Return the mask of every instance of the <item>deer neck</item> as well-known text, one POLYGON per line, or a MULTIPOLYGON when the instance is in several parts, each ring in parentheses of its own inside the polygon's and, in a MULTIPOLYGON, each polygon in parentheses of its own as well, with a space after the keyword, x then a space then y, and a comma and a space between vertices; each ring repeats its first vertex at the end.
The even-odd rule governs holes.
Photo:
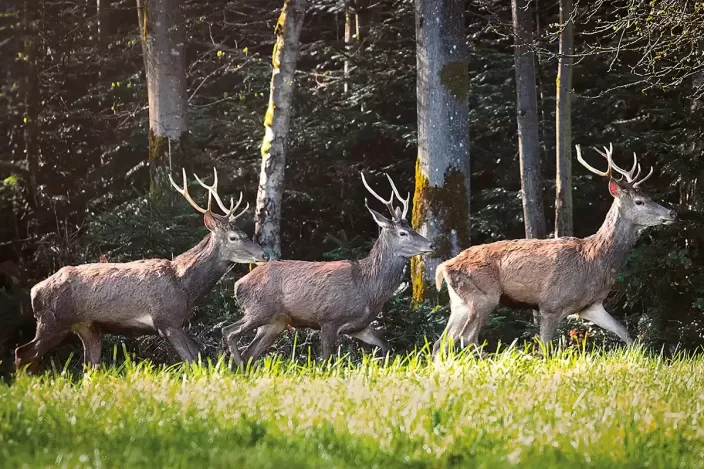
POLYGON ((212 241, 212 234, 208 233, 199 244, 174 259, 173 262, 182 285, 188 296, 189 305, 193 306, 206 294, 210 291, 223 275, 229 271, 233 264, 221 258, 217 245, 212 241))
POLYGON ((359 262, 361 275, 367 286, 369 302, 377 304, 383 304, 390 298, 399 286, 402 280, 405 266, 407 262, 406 258, 399 256, 392 250, 386 235, 384 231, 377 240, 371 250, 368 256, 359 262))
POLYGON ((601 260, 603 265, 609 273, 610 277, 616 277, 618 271, 625 262, 628 255, 638 239, 638 233, 639 227, 630 222, 620 215, 618 201, 615 200, 610 209, 603 224, 596 234, 591 236, 586 239, 587 251, 590 257, 601 260))

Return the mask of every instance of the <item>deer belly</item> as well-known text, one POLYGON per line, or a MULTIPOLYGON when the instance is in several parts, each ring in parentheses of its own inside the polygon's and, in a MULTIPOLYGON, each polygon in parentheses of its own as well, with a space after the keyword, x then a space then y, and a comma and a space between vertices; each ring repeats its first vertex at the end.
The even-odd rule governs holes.
POLYGON ((538 305, 534 302, 527 302, 518 300, 510 296, 504 294, 500 296, 500 304, 507 307, 514 309, 538 309, 538 305))
POLYGON ((105 332, 125 335, 155 333, 155 318, 169 314, 170 312, 177 313, 183 309, 176 295, 170 294, 158 298, 135 291, 131 294, 127 295, 108 294, 95 296, 80 302, 79 315, 82 321, 98 324, 105 332))
POLYGON ((136 323, 130 324, 120 323, 102 322, 103 321, 94 323, 101 332, 111 334, 126 336, 131 337, 129 336, 153 335, 157 334, 156 329, 152 326, 136 323))

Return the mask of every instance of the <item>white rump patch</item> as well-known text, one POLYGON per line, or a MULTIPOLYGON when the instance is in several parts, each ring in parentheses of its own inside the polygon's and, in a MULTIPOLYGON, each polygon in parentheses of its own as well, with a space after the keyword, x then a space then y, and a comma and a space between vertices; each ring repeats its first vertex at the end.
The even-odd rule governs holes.
POLYGON ((136 318, 135 321, 140 324, 143 325, 150 327, 154 327, 153 319, 152 319, 151 315, 144 315, 136 318))

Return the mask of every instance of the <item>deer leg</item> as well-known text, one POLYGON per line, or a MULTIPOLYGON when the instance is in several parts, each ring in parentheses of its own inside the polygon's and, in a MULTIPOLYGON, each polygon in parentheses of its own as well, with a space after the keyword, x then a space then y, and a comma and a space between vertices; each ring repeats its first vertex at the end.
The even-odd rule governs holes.
POLYGON ((201 344, 200 344, 188 334, 185 334, 185 337, 188 343, 189 350, 192 355, 193 355, 195 361, 198 358, 201 352, 201 344))
POLYGON ((380 349, 380 350, 384 356, 389 350, 389 345, 386 340, 379 336, 379 334, 373 330, 369 325, 366 328, 360 331, 353 333, 348 334, 349 336, 357 339, 363 342, 374 346, 380 349))
POLYGON ((458 338, 466 323, 468 318, 468 311, 464 304, 462 307, 453 307, 453 303, 451 301, 451 314, 447 326, 439 339, 434 343, 433 350, 433 356, 437 357, 440 351, 441 345, 445 345, 447 349, 452 349, 452 343, 458 338))
POLYGON ((540 318, 539 337, 542 343, 546 345, 551 342, 555 335, 558 325, 560 321, 560 315, 556 314, 551 311, 540 311, 540 318))
POLYGON ((450 300, 451 313, 446 327, 440 338, 434 343, 433 352, 433 356, 437 359, 441 345, 445 344, 448 349, 452 349, 454 341, 458 338, 464 328, 470 313, 468 306, 456 292, 452 285, 448 282, 448 289, 450 300))
POLYGON ((48 325, 40 321, 38 321, 35 338, 30 342, 16 349, 15 354, 15 365, 18 370, 28 363, 34 371, 38 367, 36 364, 41 357, 58 346, 71 331, 67 328, 59 327, 54 324, 48 325))
POLYGON ((633 339, 629 336, 627 329, 610 315, 604 308, 602 304, 594 304, 579 313, 580 318, 589 320, 600 327, 619 336, 627 345, 631 345, 633 343, 633 339))
MULTIPOLYGON (((433 352, 433 356, 437 357, 441 347, 445 341, 446 349, 449 351, 453 349, 456 341, 461 335, 466 326, 469 319, 470 310, 467 306, 457 295, 451 294, 451 314, 447 325, 441 337, 434 343, 433 352)), ((449 292, 452 291, 449 287, 449 292)))
POLYGON ((321 336, 322 354, 322 358, 324 362, 328 361, 331 356, 336 351, 336 347, 338 332, 336 327, 332 325, 326 324, 321 326, 321 336))
POLYGON ((222 333, 229 350, 235 362, 239 365, 243 364, 243 361, 237 347, 237 338, 242 334, 253 329, 257 328, 266 324, 265 319, 258 319, 258 316, 246 314, 243 318, 232 324, 223 328, 222 333))
POLYGON ((169 328, 158 329, 159 333, 164 339, 176 352, 183 362, 192 362, 197 358, 193 354, 191 348, 191 341, 194 341, 182 329, 174 327, 169 328))
POLYGON ((245 363, 256 360, 273 344, 276 339, 286 328, 286 324, 277 323, 264 325, 259 327, 255 338, 243 353, 243 359, 245 363))
POLYGON ((90 325, 82 324, 74 326, 74 330, 79 336, 83 344, 84 350, 84 363, 93 366, 98 366, 100 363, 102 344, 102 335, 99 330, 96 329, 90 325))
POLYGON ((470 345, 479 346, 478 339, 480 331, 492 311, 497 305, 499 301, 499 295, 484 293, 475 288, 468 294, 461 297, 450 284, 448 290, 450 295, 451 313, 448 324, 441 338, 434 344, 433 355, 437 358, 443 338, 452 339, 453 343, 460 339, 461 348, 470 345))

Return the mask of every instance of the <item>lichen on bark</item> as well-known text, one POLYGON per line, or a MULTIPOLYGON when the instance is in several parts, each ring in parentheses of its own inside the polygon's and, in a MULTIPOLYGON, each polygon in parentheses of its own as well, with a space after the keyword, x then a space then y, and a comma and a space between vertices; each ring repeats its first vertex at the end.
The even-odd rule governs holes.
MULTIPOLYGON (((429 217, 432 212, 441 222, 439 229, 440 235, 436 236, 433 240, 437 247, 432 256, 447 259, 453 256, 453 244, 451 238, 451 230, 455 231, 459 249, 470 247, 470 227, 469 218, 470 214, 465 177, 461 171, 454 167, 449 167, 444 174, 443 184, 439 186, 432 186, 427 178, 420 169, 417 159, 414 205, 412 212, 412 225, 413 229, 419 229, 429 217)), ((426 287, 424 279, 424 264, 422 259, 418 256, 411 259, 412 293, 414 301, 418 302, 423 299, 426 287)))

